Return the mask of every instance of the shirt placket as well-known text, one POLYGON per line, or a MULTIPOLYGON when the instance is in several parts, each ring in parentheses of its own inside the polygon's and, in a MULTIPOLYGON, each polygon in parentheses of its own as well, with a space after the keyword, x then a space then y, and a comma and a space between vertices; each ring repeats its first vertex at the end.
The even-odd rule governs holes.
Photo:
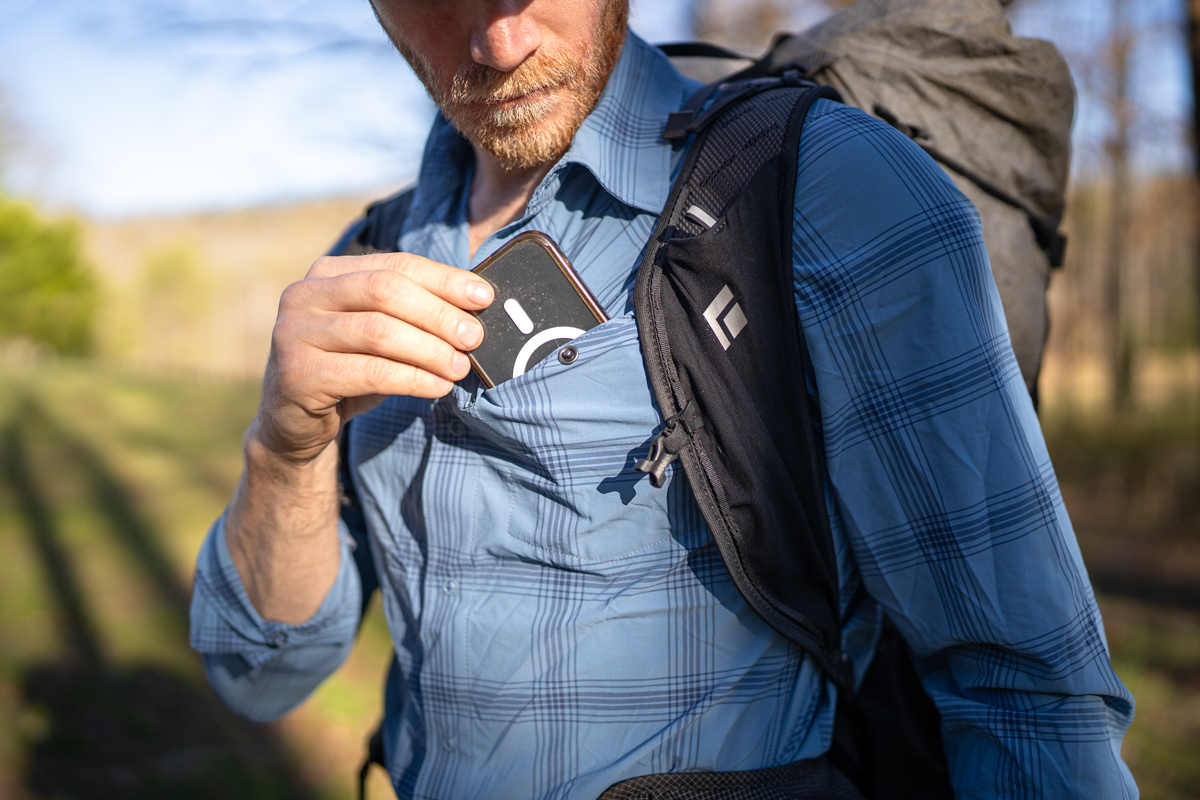
POLYGON ((429 797, 471 796, 472 760, 470 753, 470 673, 467 663, 467 614, 470 605, 465 597, 471 548, 472 503, 462 498, 473 498, 479 474, 477 454, 466 445, 471 434, 449 397, 435 403, 432 416, 433 433, 428 458, 421 479, 419 510, 425 529, 426 567, 421 593, 424 611, 420 624, 425 656, 420 678, 426 722, 426 764, 420 779, 429 797))

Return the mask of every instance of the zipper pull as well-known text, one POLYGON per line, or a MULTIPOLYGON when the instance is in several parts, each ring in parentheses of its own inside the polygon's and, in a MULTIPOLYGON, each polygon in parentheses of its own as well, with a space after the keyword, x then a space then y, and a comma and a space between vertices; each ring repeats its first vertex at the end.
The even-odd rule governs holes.
POLYGON ((677 459, 682 449, 689 443, 691 434, 703 426, 703 420, 695 409, 694 401, 690 400, 682 411, 667 420, 662 430, 651 440, 649 453, 646 458, 639 460, 634 466, 634 470, 649 474, 651 485, 655 488, 661 488, 665 480, 665 471, 669 465, 677 459))

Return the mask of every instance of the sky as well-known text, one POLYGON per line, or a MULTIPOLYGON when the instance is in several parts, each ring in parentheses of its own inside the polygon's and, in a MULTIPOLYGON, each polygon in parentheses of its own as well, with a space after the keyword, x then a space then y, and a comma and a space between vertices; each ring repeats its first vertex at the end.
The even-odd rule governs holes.
MULTIPOLYGON (((384 37, 364 0, 0 0, 0 97, 21 145, 6 177, 7 189, 50 206, 101 218, 225 209, 329 196, 383 193, 413 178, 434 109, 418 82, 384 37)), ((1137 164, 1148 170, 1185 169, 1190 162, 1183 135, 1189 83, 1177 16, 1180 0, 1130 0, 1129 5, 1140 37, 1134 60, 1134 87, 1143 109, 1137 128, 1137 164)), ((1109 118, 1098 98, 1105 77, 1092 55, 1108 34, 1110 2, 1098 0, 1021 0, 1013 24, 1018 33, 1055 40, 1067 55, 1082 93, 1076 133, 1077 171, 1097 170, 1109 118)), ((653 43, 689 38, 687 0, 633 0, 632 29, 653 43)), ((794 15, 797 26, 817 21, 823 12, 797 0, 794 15)))

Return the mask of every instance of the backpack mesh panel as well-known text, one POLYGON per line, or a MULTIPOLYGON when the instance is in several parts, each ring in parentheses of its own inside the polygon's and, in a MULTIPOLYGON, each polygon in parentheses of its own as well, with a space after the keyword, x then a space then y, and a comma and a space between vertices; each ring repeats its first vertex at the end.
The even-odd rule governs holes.
MULTIPOLYGON (((697 161, 686 200, 681 206, 684 212, 694 204, 718 220, 765 162, 779 153, 789 115, 796 100, 795 91, 774 90, 752 103, 742 103, 713 123, 709 138, 714 142, 737 144, 732 147, 705 147, 697 161)), ((689 218, 684 217, 676 223, 679 231, 693 236, 708 229, 689 218)))

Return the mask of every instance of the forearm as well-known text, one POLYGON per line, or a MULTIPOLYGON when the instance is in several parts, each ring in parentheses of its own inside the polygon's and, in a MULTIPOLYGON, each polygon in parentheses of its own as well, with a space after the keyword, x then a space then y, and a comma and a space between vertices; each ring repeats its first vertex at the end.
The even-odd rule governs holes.
POLYGON ((229 552, 252 604, 263 618, 296 625, 308 620, 317 610, 336 579, 339 567, 337 471, 338 445, 333 441, 311 460, 299 461, 273 452, 261 443, 257 421, 246 434, 244 445, 244 469, 228 513, 225 531, 229 552))
POLYGON ((225 537, 228 513, 216 521, 199 554, 191 608, 190 644, 204 656, 211 684, 224 701, 237 713, 260 722, 279 717, 303 701, 317 686, 343 662, 352 647, 360 617, 361 585, 355 558, 351 554, 352 540, 342 527, 338 576, 315 613, 298 626, 264 619, 251 604, 231 556, 225 537))

